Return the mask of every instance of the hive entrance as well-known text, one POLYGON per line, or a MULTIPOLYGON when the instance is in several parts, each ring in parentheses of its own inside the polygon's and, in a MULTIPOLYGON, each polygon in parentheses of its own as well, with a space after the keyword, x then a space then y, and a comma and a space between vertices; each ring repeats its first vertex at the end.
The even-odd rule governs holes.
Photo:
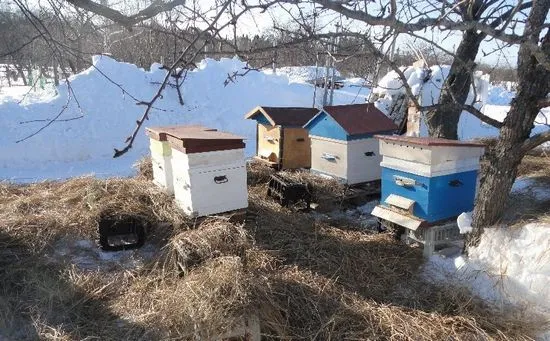
POLYGON ((106 251, 117 251, 138 248, 144 245, 146 229, 148 222, 141 217, 129 215, 121 215, 103 214, 99 220, 99 243, 101 248, 106 251))

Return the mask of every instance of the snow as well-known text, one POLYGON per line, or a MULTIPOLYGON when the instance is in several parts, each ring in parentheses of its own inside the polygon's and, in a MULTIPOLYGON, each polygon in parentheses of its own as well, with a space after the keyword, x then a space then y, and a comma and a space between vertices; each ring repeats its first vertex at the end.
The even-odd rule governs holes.
MULTIPOLYGON (((507 310, 511 307, 533 321, 545 320, 550 321, 550 225, 546 220, 523 224, 522 226, 486 228, 478 245, 468 250, 468 255, 457 255, 450 257, 435 255, 428 260, 423 272, 426 277, 440 283, 467 287, 476 295, 498 308, 507 310)), ((534 203, 544 203, 550 201, 550 191, 546 182, 538 178, 523 177, 516 180, 512 189, 512 196, 527 196, 516 200, 528 200, 534 203)), ((462 214, 456 219, 461 233, 471 231, 471 212, 462 214)), ((550 327, 546 325, 540 340, 550 340, 550 327)))
POLYGON ((141 269, 149 261, 158 255, 159 249, 151 244, 147 244, 139 249, 135 249, 112 252, 107 252, 100 249, 94 241, 88 239, 76 240, 67 238, 63 238, 56 242, 55 247, 49 257, 53 262, 60 263, 66 263, 74 265, 80 269, 86 271, 94 271, 101 270, 110 271, 122 269, 141 269))
POLYGON ((457 219, 457 223, 460 233, 461 234, 465 234, 471 232, 473 229, 471 225, 472 225, 472 218, 471 213, 473 212, 463 212, 463 213, 459 215, 457 219))
MULTIPOLYGON (((510 104, 516 93, 508 90, 503 86, 490 85, 488 75, 483 75, 479 72, 475 74, 474 81, 476 91, 470 90, 466 103, 473 104, 487 116, 502 122, 510 109, 510 104)), ((449 72, 450 66, 442 65, 428 68, 416 67, 400 67, 414 95, 418 96, 421 106, 427 106, 437 104, 441 92, 441 88, 449 72)), ((392 104, 396 102, 399 96, 406 93, 405 88, 398 74, 392 70, 381 79, 377 87, 373 89, 373 93, 378 95, 375 105, 386 114, 390 114, 392 104)), ((474 138, 498 136, 499 130, 483 122, 465 110, 460 117, 458 128, 458 135, 460 140, 469 140, 474 138)), ((535 122, 535 126, 531 133, 533 135, 547 130, 550 122, 550 107, 541 111, 535 122)), ((428 136, 427 128, 422 120, 421 125, 420 136, 428 136)))
MULTIPOLYGON (((24 91, 19 87, 15 90, 3 88, 0 98, 0 125, 3 129, 0 139, 0 178, 12 181, 25 182, 47 179, 58 179, 89 174, 105 177, 110 176, 125 176, 132 173, 131 165, 141 157, 148 154, 148 141, 143 130, 139 133, 132 149, 125 155, 116 159, 112 158, 114 148, 124 148, 124 140, 134 129, 136 120, 142 115, 145 106, 137 105, 137 101, 149 101, 158 89, 158 84, 166 74, 159 64, 153 64, 148 71, 131 64, 119 62, 107 56, 94 56, 92 67, 70 78, 71 93, 66 83, 62 83, 55 91, 32 92, 20 102, 24 91), (36 135, 22 142, 17 142, 37 131, 60 112, 64 106, 68 106, 55 122, 36 135)), ((238 77, 224 87, 224 80, 236 71, 243 72, 246 64, 238 58, 218 60, 204 59, 195 70, 189 72, 182 87, 184 106, 179 104, 176 88, 168 86, 150 114, 146 126, 174 124, 201 124, 238 134, 246 138, 246 152, 249 157, 254 153, 255 139, 255 122, 243 119, 244 114, 257 105, 276 106, 312 106, 314 88, 311 84, 297 83, 286 75, 273 75, 268 72, 249 72, 245 77, 238 77)), ((363 103, 369 90, 345 87, 334 92, 334 104, 363 103)), ((295 74, 304 74, 311 71, 312 67, 301 67, 294 70, 295 74)), ((322 96, 322 91, 317 90, 317 103, 322 96)))
MULTIPOLYGON (((521 226, 509 227, 486 228, 477 247, 468 249, 468 255, 457 255, 448 258, 441 255, 432 256, 427 263, 423 272, 426 277, 441 283, 448 283, 469 288, 473 293, 500 309, 514 308, 529 319, 536 320, 545 319, 550 321, 550 224, 544 221, 539 221, 521 226)), ((512 187, 512 195, 524 195, 529 197, 520 200, 530 200, 534 202, 547 202, 550 198, 550 191, 546 183, 536 178, 518 178, 512 187)), ((463 213, 456 219, 461 233, 471 232, 471 213, 463 213)), ((541 335, 541 339, 550 340, 550 328, 541 335)))
MULTIPOLYGON (((305 83, 324 77, 326 71, 326 67, 304 66, 288 66, 286 67, 280 67, 276 68, 276 74, 286 76, 291 83, 305 83)), ((334 74, 337 78, 342 76, 338 70, 334 70, 334 74)), ((329 67, 328 76, 332 76, 333 69, 329 67)), ((267 74, 272 74, 272 69, 268 69, 264 71, 267 74)))
POLYGON ((540 223, 533 223, 517 228, 490 228, 486 229, 478 246, 469 249, 468 257, 444 258, 436 255, 431 257, 424 271, 426 275, 433 279, 444 282, 450 282, 469 287, 476 295, 501 308, 512 307, 519 308, 526 316, 550 318, 550 252, 550 224, 540 223))
POLYGON ((550 192, 548 189, 548 184, 543 182, 538 181, 537 178, 524 177, 516 180, 512 188, 512 194, 526 195, 537 201, 546 201, 550 200, 550 192))
MULTIPOLYGON (((436 65, 429 68, 419 67, 401 67, 400 69, 405 77, 413 95, 418 96, 421 106, 427 106, 437 104, 440 96, 443 85, 449 73, 450 69, 450 65, 436 65)), ((381 98, 390 99, 397 95, 405 94, 406 90, 401 79, 396 71, 392 70, 385 75, 378 83, 378 86, 373 89, 373 93, 378 94, 381 98)), ((474 78, 474 82, 476 86, 476 92, 470 91, 466 102, 472 104, 473 102, 484 104, 489 96, 487 93, 489 90, 488 76, 477 73, 474 78)))

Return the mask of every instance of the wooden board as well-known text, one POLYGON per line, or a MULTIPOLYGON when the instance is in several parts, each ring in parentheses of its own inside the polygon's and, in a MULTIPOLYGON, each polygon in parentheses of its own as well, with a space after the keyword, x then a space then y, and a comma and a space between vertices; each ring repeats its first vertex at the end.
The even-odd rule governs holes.
POLYGON ((174 167, 174 189, 176 201, 179 207, 183 209, 186 214, 193 216, 204 216, 245 208, 248 206, 247 193, 247 178, 246 169, 243 159, 242 163, 230 165, 224 165, 186 170, 180 170, 174 167))
POLYGON ((311 136, 311 169, 317 172, 330 175, 347 181, 347 142, 343 141, 315 136, 311 136))
POLYGON ((282 169, 311 168, 311 143, 307 129, 301 128, 283 128, 282 169))
POLYGON ((348 184, 354 184, 379 180, 381 177, 381 171, 380 162, 382 161, 382 157, 379 152, 379 147, 378 140, 374 138, 367 138, 358 140, 348 141, 348 154, 347 158, 348 162, 347 171, 347 176, 348 184))
POLYGON ((263 159, 270 160, 268 161, 279 163, 280 142, 281 134, 279 127, 269 127, 262 124, 258 124, 258 139, 257 156, 263 159))

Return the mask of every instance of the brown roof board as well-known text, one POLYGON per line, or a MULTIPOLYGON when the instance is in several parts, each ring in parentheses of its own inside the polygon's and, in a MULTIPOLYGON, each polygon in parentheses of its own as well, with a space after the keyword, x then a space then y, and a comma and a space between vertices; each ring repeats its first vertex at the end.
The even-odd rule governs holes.
POLYGON ((223 150, 240 149, 245 147, 243 140, 245 138, 233 134, 219 131, 201 126, 169 126, 165 127, 159 127, 147 128, 147 134, 152 138, 162 141, 168 141, 171 147, 184 153, 194 153, 223 150))
POLYGON ((177 136, 179 134, 185 133, 193 130, 216 131, 216 129, 212 129, 199 125, 189 125, 185 126, 180 125, 176 126, 171 126, 149 127, 146 128, 146 134, 151 138, 161 141, 167 141, 167 135, 173 135, 177 136))
POLYGON ((378 135, 374 136, 379 139, 392 142, 405 143, 416 145, 427 146, 451 146, 474 147, 478 147, 482 148, 486 146, 482 143, 467 141, 462 141, 446 139, 441 138, 423 137, 399 136, 378 135))
POLYGON ((259 112, 265 115, 272 125, 289 126, 301 127, 316 115, 320 109, 303 107, 270 107, 258 106, 248 113, 244 118, 249 119, 260 113, 259 112))
POLYGON ((328 106, 324 107, 324 111, 330 115, 349 135, 356 135, 377 133, 382 132, 393 131, 398 129, 397 125, 371 103, 365 103, 363 104, 358 104, 334 106, 328 106))

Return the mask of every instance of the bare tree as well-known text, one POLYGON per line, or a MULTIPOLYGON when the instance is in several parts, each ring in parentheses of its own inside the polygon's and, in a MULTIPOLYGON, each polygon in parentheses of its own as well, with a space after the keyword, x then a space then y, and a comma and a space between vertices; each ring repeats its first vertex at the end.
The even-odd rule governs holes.
POLYGON ((502 125, 498 139, 493 151, 488 154, 488 165, 484 171, 480 189, 473 216, 474 231, 469 241, 471 245, 477 244, 485 226, 489 226, 497 222, 504 210, 507 196, 510 191, 517 174, 517 168, 525 154, 532 149, 550 140, 550 131, 530 137, 531 131, 536 118, 542 108, 550 105, 548 97, 550 90, 550 70, 532 53, 532 45, 537 44, 542 52, 550 58, 550 32, 545 24, 550 12, 550 2, 542 0, 533 1, 533 6, 528 18, 525 28, 525 42, 520 45, 518 56, 518 88, 516 97, 512 101, 511 108, 502 125))

